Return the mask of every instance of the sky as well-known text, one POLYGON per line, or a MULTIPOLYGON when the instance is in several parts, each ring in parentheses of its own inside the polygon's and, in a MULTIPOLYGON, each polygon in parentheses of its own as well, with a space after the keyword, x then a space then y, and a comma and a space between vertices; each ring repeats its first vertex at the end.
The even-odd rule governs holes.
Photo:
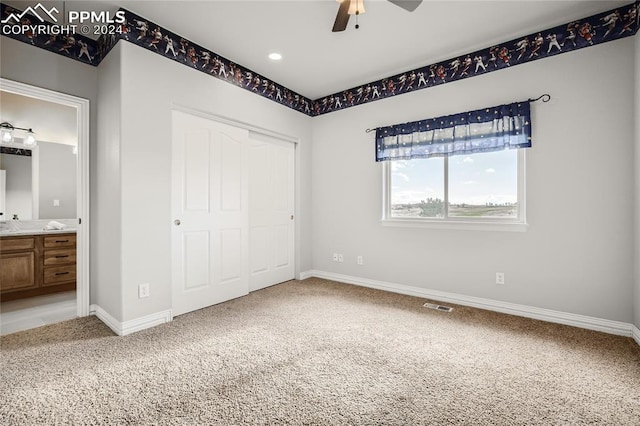
MULTIPOLYGON (((465 204, 484 205, 490 202, 499 204, 506 203, 515 203, 517 199, 517 150, 507 150, 495 152, 454 156, 449 158, 449 200, 451 204, 465 204)), ((437 198, 444 199, 444 158, 431 158, 400 161, 393 161, 391 165, 392 169, 391 183, 392 189, 391 204, 417 203, 428 198, 437 198)))

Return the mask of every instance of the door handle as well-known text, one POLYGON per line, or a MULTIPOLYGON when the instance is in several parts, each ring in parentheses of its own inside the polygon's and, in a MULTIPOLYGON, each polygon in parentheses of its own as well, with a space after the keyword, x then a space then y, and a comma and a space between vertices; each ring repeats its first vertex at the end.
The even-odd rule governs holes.
POLYGON ((178 226, 182 223, 181 222, 179 219, 175 219, 177 220, 174 220, 174 224, 177 226, 178 226))

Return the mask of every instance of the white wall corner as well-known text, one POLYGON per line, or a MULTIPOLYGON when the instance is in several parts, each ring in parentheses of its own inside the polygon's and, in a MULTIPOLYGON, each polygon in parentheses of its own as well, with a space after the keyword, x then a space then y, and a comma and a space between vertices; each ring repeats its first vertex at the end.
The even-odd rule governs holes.
POLYGON ((513 315, 566 325, 629 337, 633 336, 640 345, 640 331, 630 323, 621 322, 552 310, 476 297, 421 288, 351 276, 338 274, 316 270, 310 270, 300 274, 306 278, 314 277, 402 294, 425 298, 443 302, 446 302, 493 311, 513 315))
POLYGON ((298 280, 303 280, 316 276, 315 273, 319 271, 311 270, 306 270, 308 271, 304 271, 300 272, 298 280))
POLYGON ((124 336, 149 328, 172 321, 173 318, 171 310, 167 310, 148 315, 137 319, 121 322, 117 320, 107 312, 97 305, 91 305, 90 313, 93 314, 103 322, 115 333, 120 336, 124 336))
POLYGON ((118 321, 112 316, 98 305, 92 304, 90 307, 89 313, 96 316, 99 319, 106 325, 115 333, 120 336, 122 336, 122 324, 118 321))
POLYGON ((632 336, 638 345, 640 345, 640 330, 638 327, 634 326, 632 326, 632 336))

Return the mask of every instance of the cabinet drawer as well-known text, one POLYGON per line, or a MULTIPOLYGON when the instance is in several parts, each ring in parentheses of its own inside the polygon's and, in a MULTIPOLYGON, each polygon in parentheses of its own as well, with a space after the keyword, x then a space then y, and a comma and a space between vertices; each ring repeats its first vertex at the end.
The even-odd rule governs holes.
POLYGON ((28 238, 0 238, 0 249, 2 252, 24 250, 33 250, 35 247, 35 237, 30 237, 28 238))
POLYGON ((9 253, 0 255, 0 289, 2 292, 34 288, 38 286, 35 274, 35 252, 27 252, 25 253, 9 253))
POLYGON ((43 279, 43 286, 58 284, 58 283, 76 280, 76 265, 66 265, 68 266, 52 267, 48 267, 44 268, 43 279))
POLYGON ((51 236, 47 236, 43 238, 43 244, 44 248, 53 248, 60 247, 75 246, 76 242, 76 234, 63 234, 61 235, 51 236))
POLYGON ((44 266, 62 265, 76 262, 76 249, 70 249, 46 250, 44 254, 44 266))

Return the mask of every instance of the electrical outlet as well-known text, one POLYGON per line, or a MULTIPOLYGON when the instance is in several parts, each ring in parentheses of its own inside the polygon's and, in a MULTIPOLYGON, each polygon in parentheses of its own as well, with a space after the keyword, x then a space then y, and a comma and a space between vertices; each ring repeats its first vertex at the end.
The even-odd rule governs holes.
POLYGON ((363 256, 357 256, 357 264, 359 265, 363 265, 363 256))
POLYGON ((500 285, 504 285, 505 283, 505 277, 504 273, 498 272, 496 274, 496 284, 500 285))
POLYGON ((337 262, 339 258, 338 253, 333 253, 333 261, 337 262))
POLYGON ((138 290, 138 294, 139 298, 144 298, 149 297, 150 293, 150 284, 148 283, 143 283, 139 285, 138 290))
POLYGON ((338 260, 340 263, 344 262, 344 255, 340 253, 339 255, 338 253, 338 260))

